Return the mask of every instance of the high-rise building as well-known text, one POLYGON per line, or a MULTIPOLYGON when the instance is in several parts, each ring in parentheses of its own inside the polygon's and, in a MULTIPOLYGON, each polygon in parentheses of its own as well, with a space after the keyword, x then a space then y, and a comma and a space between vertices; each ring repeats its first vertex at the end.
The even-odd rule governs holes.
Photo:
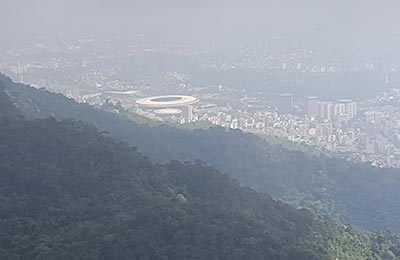
POLYGON ((193 107, 190 105, 189 105, 182 107, 182 108, 184 123, 188 123, 193 122, 193 107))
POLYGON ((336 116, 340 115, 345 114, 346 110, 346 108, 345 104, 341 103, 337 103, 339 104, 335 104, 334 107, 334 115, 336 116))
POLYGON ((346 113, 349 115, 350 119, 351 119, 357 116, 357 103, 355 102, 348 102, 350 103, 346 103, 346 113))
POLYGON ((321 119, 330 122, 333 120, 334 112, 334 104, 331 102, 321 102, 319 106, 320 110, 319 112, 320 116, 321 119))
POLYGON ((308 116, 314 118, 319 117, 319 103, 318 97, 308 97, 307 102, 308 112, 308 116))
POLYGON ((346 108, 348 115, 349 113, 350 118, 353 118, 357 116, 357 104, 356 102, 352 102, 348 104, 347 103, 347 108, 346 108))
POLYGON ((344 113, 348 114, 350 119, 351 119, 357 116, 357 103, 352 101, 353 100, 347 99, 341 99, 343 100, 339 100, 339 103, 344 105, 345 107, 345 111, 344 113))
POLYGON ((237 118, 234 118, 231 123, 230 126, 230 128, 234 129, 238 129, 239 127, 239 122, 237 118))
POLYGON ((279 96, 278 105, 278 112, 281 114, 289 114, 293 112, 293 108, 294 104, 293 99, 293 95, 288 93, 284 94, 280 94, 279 96))

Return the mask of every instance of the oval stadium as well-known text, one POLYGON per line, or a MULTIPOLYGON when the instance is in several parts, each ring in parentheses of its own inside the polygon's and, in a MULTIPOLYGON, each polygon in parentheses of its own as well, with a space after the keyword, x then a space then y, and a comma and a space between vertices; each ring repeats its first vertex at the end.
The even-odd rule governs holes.
POLYGON ((165 96, 161 96, 149 97, 138 100, 136 102, 139 106, 153 108, 163 108, 180 107, 194 104, 198 102, 200 100, 197 98, 192 96, 178 95, 167 95, 165 96))

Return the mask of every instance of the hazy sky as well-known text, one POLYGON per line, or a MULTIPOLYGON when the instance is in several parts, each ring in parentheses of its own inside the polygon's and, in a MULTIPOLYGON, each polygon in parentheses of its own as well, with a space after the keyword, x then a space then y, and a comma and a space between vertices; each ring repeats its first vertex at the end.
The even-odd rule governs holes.
POLYGON ((400 34, 400 17, 398 13, 400 9, 400 1, 396 0, 270 0, 263 1, 187 0, 71 0, 0 0, 1 5, 0 26, 3 35, 10 35, 8 38, 31 34, 63 31, 64 32, 79 32, 106 33, 121 32, 134 34, 139 32, 157 35, 173 34, 186 39, 223 38, 250 37, 279 34, 301 37, 312 32, 322 38, 326 37, 340 41, 357 37, 381 37, 385 34, 400 34))

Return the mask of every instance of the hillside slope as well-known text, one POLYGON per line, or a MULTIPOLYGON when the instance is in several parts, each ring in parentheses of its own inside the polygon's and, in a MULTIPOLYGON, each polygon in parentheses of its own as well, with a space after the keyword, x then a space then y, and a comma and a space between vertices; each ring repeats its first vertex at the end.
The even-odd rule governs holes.
POLYGON ((108 131, 111 135, 138 147, 139 151, 153 160, 166 163, 171 160, 188 161, 202 160, 235 179, 244 186, 248 186, 258 191, 270 194, 275 198, 282 199, 298 206, 304 206, 339 217, 345 223, 353 224, 372 230, 383 230, 400 231, 400 171, 392 169, 379 169, 334 158, 328 158, 322 155, 311 155, 298 151, 291 151, 279 145, 272 145, 253 135, 234 130, 228 130, 216 127, 195 130, 179 129, 166 126, 153 126, 143 125, 119 116, 83 104, 79 104, 60 95, 53 94, 43 90, 38 90, 11 82, 8 78, 0 75, 0 79, 5 83, 7 93, 26 118, 45 118, 51 115, 57 119, 75 118, 93 124, 103 131, 108 131))
POLYGON ((126 144, 114 140, 94 128, 83 123, 66 120, 59 122, 53 119, 45 119, 30 121, 19 118, 0 118, 0 259, 89 259, 103 260, 146 259, 282 259, 288 260, 351 259, 398 259, 400 244, 399 238, 381 234, 362 233, 317 216, 306 210, 297 210, 290 206, 241 187, 215 170, 199 162, 195 164, 183 164, 175 161, 165 165, 154 164, 126 144))

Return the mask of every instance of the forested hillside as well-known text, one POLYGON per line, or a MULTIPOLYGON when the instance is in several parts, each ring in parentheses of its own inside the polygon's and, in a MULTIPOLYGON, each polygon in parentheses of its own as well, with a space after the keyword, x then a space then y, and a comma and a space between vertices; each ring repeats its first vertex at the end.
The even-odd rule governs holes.
POLYGON ((323 155, 312 155, 297 151, 291 151, 279 145, 272 145, 253 135, 234 130, 228 130, 216 127, 195 130, 179 129, 167 126, 151 126, 140 124, 126 118, 97 109, 84 104, 79 104, 62 96, 12 83, 8 78, 1 75, 0 79, 6 83, 6 92, 26 118, 45 118, 52 115, 57 119, 74 118, 93 124, 103 131, 108 131, 111 135, 138 147, 139 151, 151 159, 160 162, 167 162, 171 160, 188 161, 201 160, 235 179, 241 184, 269 194, 276 198, 285 200, 299 206, 305 206, 337 216, 345 223, 350 223, 372 230, 383 230, 400 231, 400 171, 392 169, 379 169, 338 159, 328 158, 323 155))
MULTIPOLYGON (((28 121, 20 117, 0 115, 0 259, 8 260, 23 259, 91 259, 95 260, 156 259, 283 259, 291 260, 348 259, 399 259, 400 239, 392 235, 364 233, 317 216, 306 210, 299 210, 240 186, 214 169, 199 162, 193 164, 174 161, 165 165, 153 164, 134 149, 109 137, 107 133, 100 133, 93 127, 83 123, 67 120, 59 122, 52 118, 28 121)), ((4 101, 2 92, 0 87, 0 102, 4 101)))
POLYGON ((2 81, 0 79, 0 117, 16 117, 18 114, 19 113, 15 107, 13 103, 10 99, 8 95, 6 94, 4 90, 6 86, 6 84, 2 81))

